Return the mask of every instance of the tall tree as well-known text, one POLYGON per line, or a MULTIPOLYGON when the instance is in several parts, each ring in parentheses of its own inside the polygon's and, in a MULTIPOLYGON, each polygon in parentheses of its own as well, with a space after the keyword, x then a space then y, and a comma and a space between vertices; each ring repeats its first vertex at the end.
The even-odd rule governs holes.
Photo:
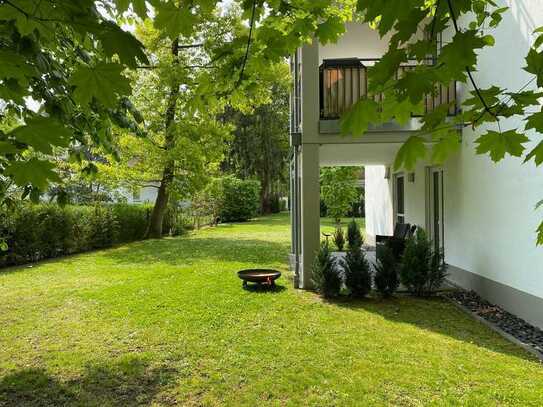
POLYGON ((276 72, 273 76, 273 82, 269 83, 270 93, 270 100, 247 113, 230 109, 223 116, 225 121, 234 125, 233 139, 229 143, 227 155, 223 166, 227 171, 231 171, 243 178, 257 178, 261 184, 261 213, 272 213, 272 199, 285 185, 288 173, 288 154, 289 150, 288 135, 289 93, 289 83, 288 66, 282 63, 272 67, 276 72))
POLYGON ((321 169, 320 175, 321 195, 328 210, 328 214, 334 218, 339 225, 342 217, 347 215, 347 213, 356 201, 361 199, 356 183, 360 176, 361 171, 361 167, 326 167, 321 169))

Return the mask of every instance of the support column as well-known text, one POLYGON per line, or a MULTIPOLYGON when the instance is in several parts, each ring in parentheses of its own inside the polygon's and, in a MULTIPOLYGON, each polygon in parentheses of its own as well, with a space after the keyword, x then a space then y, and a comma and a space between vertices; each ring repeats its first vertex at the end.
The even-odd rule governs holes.
POLYGON ((301 231, 302 257, 301 262, 300 288, 307 289, 312 289, 312 284, 311 279, 313 262, 320 243, 320 187, 319 146, 316 144, 303 144, 301 155, 301 231))

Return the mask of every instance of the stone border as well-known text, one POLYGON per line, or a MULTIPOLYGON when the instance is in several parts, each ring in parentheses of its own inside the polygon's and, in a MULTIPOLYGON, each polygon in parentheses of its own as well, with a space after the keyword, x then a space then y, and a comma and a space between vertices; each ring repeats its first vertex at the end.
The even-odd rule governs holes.
POLYGON ((521 338, 515 336, 503 330, 500 326, 474 311, 463 304, 453 296, 457 293, 466 293, 473 296, 481 306, 488 305, 500 310, 501 313, 507 314, 509 318, 513 318, 524 325, 528 326, 536 332, 542 332, 537 328, 532 326, 516 316, 505 311, 499 307, 489 303, 482 299, 475 292, 467 292, 463 290, 457 290, 452 292, 442 294, 441 296, 456 307, 458 309, 468 314, 473 318, 497 333, 507 340, 515 344, 535 356, 543 363, 543 352, 537 349, 536 347, 529 343, 524 342, 521 338))

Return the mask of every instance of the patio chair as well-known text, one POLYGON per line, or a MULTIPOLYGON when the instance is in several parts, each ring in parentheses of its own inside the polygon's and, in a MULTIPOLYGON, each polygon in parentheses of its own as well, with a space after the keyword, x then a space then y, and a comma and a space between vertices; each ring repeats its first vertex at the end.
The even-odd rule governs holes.
POLYGON ((395 257, 398 261, 402 255, 405 248, 406 240, 413 236, 416 230, 417 226, 408 224, 397 223, 395 227, 393 236, 376 235, 376 251, 380 247, 385 246, 390 247, 395 257))

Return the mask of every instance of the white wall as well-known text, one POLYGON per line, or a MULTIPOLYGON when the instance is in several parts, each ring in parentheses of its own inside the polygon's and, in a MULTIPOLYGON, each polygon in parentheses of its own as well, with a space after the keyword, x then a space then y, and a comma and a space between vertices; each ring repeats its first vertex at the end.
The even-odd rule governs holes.
POLYGON ((392 218, 393 212, 391 190, 389 180, 385 178, 386 167, 382 165, 370 165, 365 167, 365 205, 366 227, 366 232, 368 239, 368 243, 373 244, 376 235, 392 235, 393 231, 393 222, 392 218))
MULTIPOLYGON (((445 227, 446 261, 453 265, 536 296, 543 298, 543 248, 535 246, 535 231, 543 216, 543 211, 536 212, 533 207, 543 196, 543 168, 537 169, 533 163, 522 164, 520 159, 510 157, 495 165, 487 156, 475 155, 474 141, 480 133, 466 129, 463 134, 462 149, 458 156, 448 162, 445 167, 445 227)), ((494 49, 480 53, 480 65, 475 78, 482 88, 494 84, 513 90, 521 88, 531 77, 521 69, 525 64, 524 59, 533 38, 531 34, 535 27, 543 25, 543 8, 540 0, 501 0, 501 4, 511 7, 504 15, 504 19, 499 29, 494 34, 497 43, 494 49)), ((502 130, 524 127, 521 120, 517 118, 501 123, 502 130)), ((541 136, 530 133, 528 137, 541 140, 541 136)))
POLYGON ((326 59, 349 58, 379 58, 388 50, 389 35, 381 39, 378 32, 372 29, 366 24, 351 22, 346 24, 346 31, 342 37, 334 44, 319 45, 319 64, 326 59))

